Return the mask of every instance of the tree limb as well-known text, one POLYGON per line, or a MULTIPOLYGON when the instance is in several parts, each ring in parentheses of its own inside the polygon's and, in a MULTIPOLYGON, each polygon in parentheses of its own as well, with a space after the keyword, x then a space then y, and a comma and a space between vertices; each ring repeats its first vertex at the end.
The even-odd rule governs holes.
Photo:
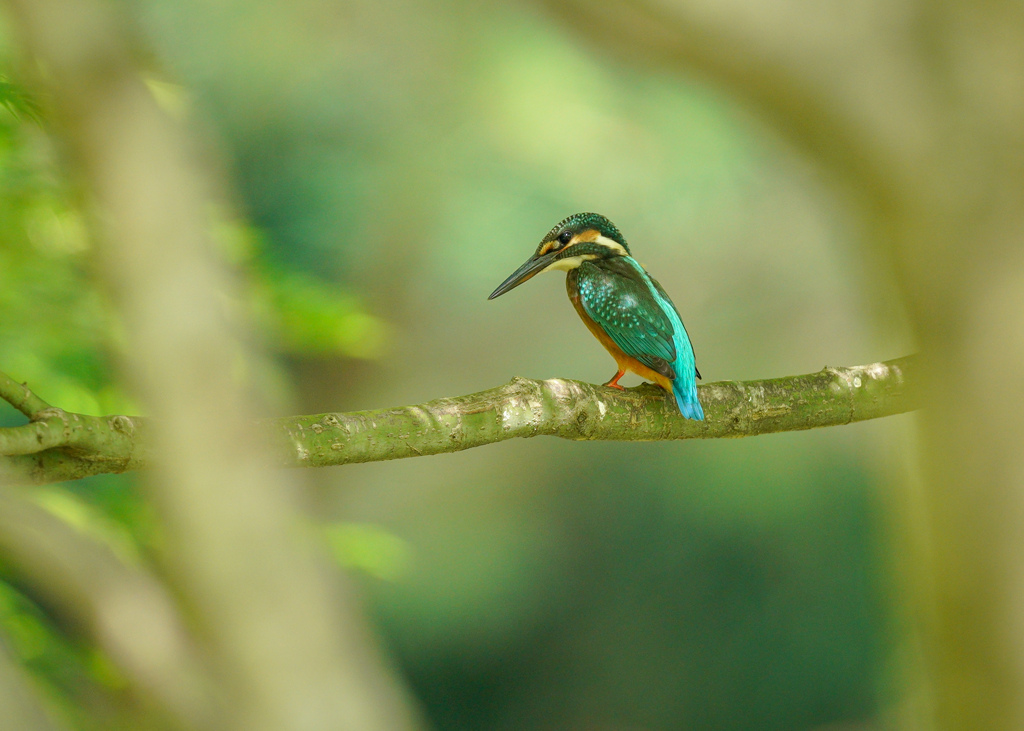
POLYGON ((761 7, 742 0, 607 0, 595 3, 584 0, 535 0, 565 26, 605 54, 615 54, 673 70, 706 75, 727 89, 737 90, 784 133, 860 187, 858 193, 871 195, 875 204, 886 208, 921 185, 913 170, 934 140, 937 109, 913 52, 917 47, 920 18, 910 3, 873 1, 858 3, 855 9, 801 0, 780 0, 761 7))
POLYGON ((50 408, 49 404, 44 401, 29 390, 25 384, 18 383, 6 375, 0 372, 0 397, 9 403, 30 419, 43 410, 50 408))
MULTIPOLYGON (((652 441, 700 438, 731 438, 840 425, 906 412, 917 407, 909 386, 913 382, 914 356, 879 363, 849 367, 831 367, 812 374, 746 382, 723 381, 698 387, 707 418, 703 423, 681 418, 659 388, 648 385, 622 391, 566 379, 536 380, 517 378, 502 386, 477 393, 397 408, 288 417, 266 420, 275 436, 279 465, 318 467, 448 453, 511 439, 544 435, 576 440, 652 441)), ((38 483, 146 467, 151 450, 142 418, 122 416, 90 417, 48 408, 37 415, 38 420, 25 426, 0 429, 0 463, 38 483)))
MULTIPOLYGON (((329 731, 411 731, 420 725, 417 712, 379 648, 345 576, 336 571, 323 550, 296 529, 304 520, 292 476, 267 468, 263 434, 257 429, 258 389, 247 390, 231 364, 260 360, 241 335, 241 318, 230 318, 223 301, 233 299, 236 284, 213 255, 211 203, 219 198, 180 125, 161 110, 135 64, 143 45, 114 6, 100 0, 6 0, 0 4, 10 10, 12 34, 32 60, 26 67, 45 71, 36 78, 52 106, 54 126, 90 211, 98 276, 109 291, 129 342, 122 363, 132 394, 153 414, 152 441, 160 447, 144 484, 161 527, 161 567, 211 669, 209 692, 218 699, 217 729, 329 731)), ((91 422, 80 430, 73 416, 43 411, 33 415, 43 432, 16 432, 10 439, 22 453, 35 439, 48 448, 69 432, 79 441, 64 455, 109 458, 116 453, 115 468, 124 470, 136 454, 137 429, 127 440, 113 433, 118 420, 91 422), (108 438, 108 450, 88 450, 93 436, 108 438)))
POLYGON ((1019 2, 872 0, 854 3, 777 0, 766 4, 742 0, 537 0, 602 54, 641 55, 687 74, 702 71, 771 120, 824 168, 849 183, 880 260, 891 268, 902 291, 909 324, 923 355, 914 381, 923 411, 915 473, 922 475, 899 520, 916 539, 900 595, 916 598, 924 660, 918 681, 931 686, 910 692, 907 697, 925 698, 918 723, 947 731, 972 731, 983 728, 1024 728, 1024 648, 1019 617, 1024 616, 1024 588, 1021 477, 1024 473, 1024 354, 1018 334, 1024 330, 1024 260, 1020 253, 1020 233, 1024 228, 1024 127, 1020 124, 1024 83, 1024 13, 1019 2), (971 372, 984 363, 984 375, 965 386, 955 378, 971 372))

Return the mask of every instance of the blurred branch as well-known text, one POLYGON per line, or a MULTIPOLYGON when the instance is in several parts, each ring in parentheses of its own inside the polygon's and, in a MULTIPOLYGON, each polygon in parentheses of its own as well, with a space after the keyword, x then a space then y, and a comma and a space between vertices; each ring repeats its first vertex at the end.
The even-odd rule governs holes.
MULTIPOLYGON (((135 396, 152 414, 153 466, 144 484, 161 524, 161 566, 211 668, 209 692, 218 698, 218 729, 329 731, 406 731, 417 726, 416 713, 376 643, 345 580, 298 527, 305 524, 289 476, 267 468, 268 453, 254 419, 260 408, 239 378, 237 364, 259 360, 227 320, 225 302, 235 298, 234 283, 212 255, 210 199, 217 199, 183 129, 162 111, 135 66, 141 44, 121 6, 98 0, 7 0, 14 39, 29 56, 46 99, 67 159, 94 216, 96 269, 110 293, 132 347, 124 355, 123 371, 135 396)), ((116 457, 111 466, 119 470, 131 466, 141 434, 134 419, 87 420, 57 411, 29 409, 33 423, 7 433, 8 467, 24 466, 27 450, 60 445, 62 470, 82 456, 92 460, 116 457)))
POLYGON ((161 584, 143 570, 126 565, 109 548, 87 537, 50 513, 19 496, 12 488, 0 486, 0 558, 31 596, 105 652, 138 692, 174 720, 176 728, 210 728, 211 712, 208 683, 173 602, 161 584))
POLYGON ((733 0, 537 0, 600 53, 630 56, 685 74, 703 73, 761 113, 847 187, 876 244, 899 280, 921 358, 914 381, 922 407, 919 462, 925 486, 904 509, 906 524, 922 536, 906 582, 907 595, 919 598, 931 704, 926 724, 945 731, 1024 727, 1024 645, 1019 617, 1024 616, 1024 588, 1021 477, 1024 473, 1024 354, 1019 333, 1024 332, 1024 263, 1020 246, 1024 220, 1024 94, 1024 13, 1019 2, 875 0, 853 3, 778 0, 768 3, 733 0), (954 384, 950 380, 979 370, 984 376, 954 384))
MULTIPOLYGON (((746 382, 723 381, 698 387, 707 418, 703 423, 681 418, 660 388, 648 384, 623 391, 566 379, 536 380, 516 378, 506 385, 478 393, 399 408, 278 418, 266 422, 276 437, 280 465, 319 467, 454 452, 510 439, 546 435, 575 440, 640 441, 740 437, 841 425, 906 412, 917 407, 910 390, 914 360, 913 356, 862 366, 828 368, 813 374, 746 382)), ((35 483, 146 466, 149 451, 144 430, 121 431, 108 438, 97 431, 113 432, 122 421, 137 426, 146 422, 138 417, 86 417, 46 415, 44 420, 75 423, 76 428, 66 431, 73 440, 78 433, 77 418, 87 419, 93 431, 73 443, 76 453, 65 452, 66 445, 49 442, 35 454, 0 452, 0 464, 19 470, 35 483)), ((5 433, 33 427, 0 428, 0 450, 7 440, 23 446, 27 439, 6 440, 5 433)), ((46 434, 57 434, 57 423, 46 434)))
POLYGON ((913 51, 919 50, 920 18, 911 4, 872 0, 847 7, 804 0, 783 0, 761 5, 742 0, 535 0, 565 27, 600 52, 692 75, 704 75, 728 89, 734 90, 794 141, 850 179, 883 209, 915 190, 914 165, 927 150, 936 133, 937 108, 913 51))

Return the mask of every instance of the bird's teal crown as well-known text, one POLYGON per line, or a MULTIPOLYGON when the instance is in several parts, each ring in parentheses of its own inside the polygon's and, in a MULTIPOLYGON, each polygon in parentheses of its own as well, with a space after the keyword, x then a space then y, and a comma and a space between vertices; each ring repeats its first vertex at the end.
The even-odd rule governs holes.
POLYGON ((623 246, 627 253, 630 253, 626 240, 616 226, 607 218, 602 215, 591 212, 581 212, 569 216, 552 228, 542 241, 538 250, 545 244, 558 238, 563 232, 568 231, 575 235, 588 230, 596 230, 603 236, 623 246))

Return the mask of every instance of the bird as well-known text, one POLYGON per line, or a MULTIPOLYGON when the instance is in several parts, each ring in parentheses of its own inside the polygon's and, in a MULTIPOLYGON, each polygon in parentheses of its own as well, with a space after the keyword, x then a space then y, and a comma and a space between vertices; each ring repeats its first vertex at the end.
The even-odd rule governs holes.
POLYGON ((569 216, 555 226, 542 240, 533 255, 498 286, 488 299, 494 300, 542 272, 565 271, 568 296, 583 322, 616 361, 618 371, 604 386, 620 389, 619 380, 628 370, 657 384, 672 394, 681 415, 689 419, 704 420, 704 412, 697 393, 696 379, 701 379, 690 340, 677 309, 663 288, 633 257, 625 238, 609 219, 597 213, 585 212, 569 216))

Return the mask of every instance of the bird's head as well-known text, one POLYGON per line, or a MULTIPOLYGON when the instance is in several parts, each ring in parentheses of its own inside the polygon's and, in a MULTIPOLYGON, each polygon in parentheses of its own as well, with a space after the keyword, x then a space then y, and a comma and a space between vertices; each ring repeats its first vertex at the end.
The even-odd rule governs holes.
POLYGON ((584 261, 621 256, 628 256, 630 252, 623 236, 611 221, 597 213, 577 213, 561 221, 544 237, 534 254, 502 283, 488 298, 493 299, 511 290, 539 273, 552 270, 568 271, 580 266, 584 261))

